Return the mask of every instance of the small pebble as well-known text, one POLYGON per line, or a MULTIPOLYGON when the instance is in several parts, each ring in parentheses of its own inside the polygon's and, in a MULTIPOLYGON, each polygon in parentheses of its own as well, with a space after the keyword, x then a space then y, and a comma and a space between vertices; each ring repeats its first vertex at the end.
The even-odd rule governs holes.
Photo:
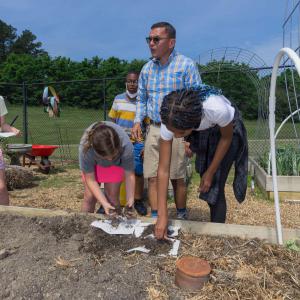
POLYGON ((84 239, 84 235, 79 233, 75 234, 73 234, 72 237, 73 240, 78 241, 83 241, 84 239))
POLYGON ((10 253, 8 250, 4 249, 0 250, 0 260, 1 260, 7 257, 10 253))

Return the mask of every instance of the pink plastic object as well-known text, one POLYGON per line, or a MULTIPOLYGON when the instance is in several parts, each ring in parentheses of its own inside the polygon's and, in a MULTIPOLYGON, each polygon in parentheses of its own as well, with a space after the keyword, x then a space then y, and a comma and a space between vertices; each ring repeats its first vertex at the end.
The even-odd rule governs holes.
POLYGON ((99 165, 96 165, 95 168, 95 178, 97 182, 106 183, 113 183, 122 182, 124 177, 124 169, 118 166, 115 166, 103 167, 99 165))
MULTIPOLYGON (((98 165, 96 165, 95 168, 95 178, 97 182, 102 183, 115 183, 122 182, 124 177, 124 169, 120 167, 116 166, 103 167, 98 165)), ((83 172, 82 175, 82 180, 85 181, 85 177, 83 172)))

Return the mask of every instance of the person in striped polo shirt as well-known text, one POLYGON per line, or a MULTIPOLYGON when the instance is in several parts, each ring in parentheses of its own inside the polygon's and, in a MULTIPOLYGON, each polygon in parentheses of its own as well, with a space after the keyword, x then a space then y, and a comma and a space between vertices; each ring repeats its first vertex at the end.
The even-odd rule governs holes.
MULTIPOLYGON (((139 79, 136 116, 134 122, 135 124, 132 130, 132 135, 137 139, 141 134, 141 121, 147 116, 150 120, 150 128, 147 135, 145 143, 144 166, 144 177, 148 179, 148 195, 151 207, 153 217, 157 217, 157 175, 159 156, 160 127, 161 123, 160 114, 160 109, 163 98, 171 92, 180 89, 197 87, 202 82, 196 65, 191 59, 175 51, 176 35, 176 30, 172 25, 166 22, 160 22, 152 25, 149 37, 145 38, 148 44, 153 58, 143 66, 139 79)), ((183 219, 187 219, 186 200, 186 186, 185 181, 187 161, 185 154, 184 143, 182 139, 173 139, 171 165, 170 177, 173 187, 178 218, 183 219)))
MULTIPOLYGON (((109 116, 113 122, 123 128, 130 138, 134 148, 135 172, 136 183, 135 188, 135 202, 134 206, 137 212, 141 215, 147 215, 147 209, 143 200, 144 185, 143 168, 143 159, 144 139, 143 134, 139 139, 134 139, 131 135, 131 130, 134 124, 134 120, 136 111, 136 101, 138 82, 139 73, 135 71, 128 71, 126 78, 126 92, 118 95, 114 99, 112 107, 109 113, 109 116)), ((145 127, 143 125, 143 130, 145 127)))

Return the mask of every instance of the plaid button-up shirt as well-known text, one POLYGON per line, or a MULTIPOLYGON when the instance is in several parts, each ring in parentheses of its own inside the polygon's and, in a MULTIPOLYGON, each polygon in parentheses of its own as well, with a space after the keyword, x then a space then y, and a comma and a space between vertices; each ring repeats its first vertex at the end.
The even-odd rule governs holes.
POLYGON ((186 88, 186 89, 196 87, 201 84, 201 79, 197 67, 193 61, 193 60, 178 53, 174 50, 171 54, 166 65, 161 65, 159 61, 152 59, 147 63, 146 63, 142 69, 139 79, 137 102, 136 115, 134 122, 140 122, 147 116, 155 122, 160 122, 160 108, 164 96, 175 90, 186 88))

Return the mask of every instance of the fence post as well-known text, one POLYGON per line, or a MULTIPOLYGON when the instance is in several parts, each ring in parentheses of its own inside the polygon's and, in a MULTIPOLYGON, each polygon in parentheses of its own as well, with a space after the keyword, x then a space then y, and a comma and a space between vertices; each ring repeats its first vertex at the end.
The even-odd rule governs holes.
POLYGON ((28 103, 27 92, 27 88, 26 83, 23 82, 23 129, 24 143, 27 144, 28 142, 28 113, 27 109, 28 103))
POLYGON ((103 79, 103 102, 104 100, 103 104, 103 108, 104 112, 103 113, 104 119, 106 122, 107 117, 107 114, 106 109, 107 111, 106 102, 106 79, 103 79))

